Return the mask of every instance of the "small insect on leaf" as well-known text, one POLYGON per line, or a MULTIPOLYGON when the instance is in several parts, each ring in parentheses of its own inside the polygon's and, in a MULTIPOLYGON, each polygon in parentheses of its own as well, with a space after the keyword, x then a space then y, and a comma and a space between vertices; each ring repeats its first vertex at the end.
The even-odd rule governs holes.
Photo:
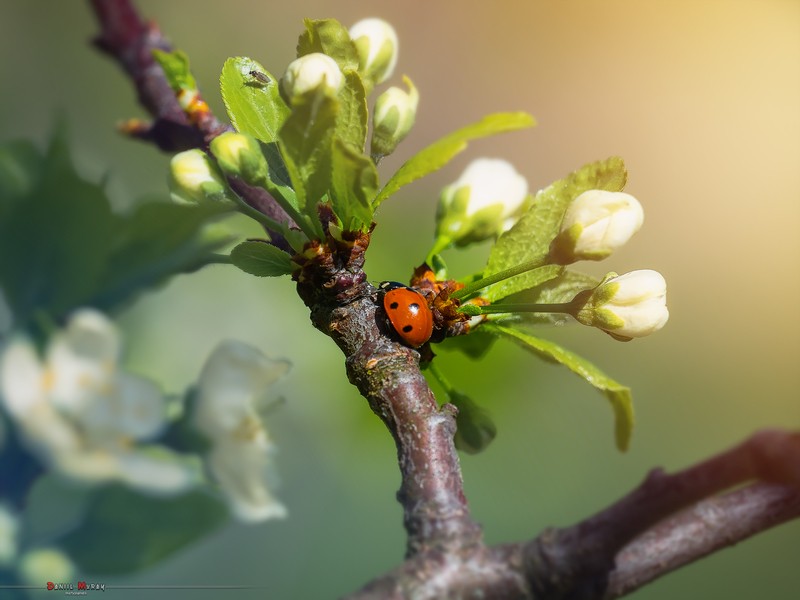
POLYGON ((265 74, 259 71, 255 70, 251 70, 247 73, 256 81, 254 82, 249 82, 255 85, 261 84, 268 85, 272 80, 265 74))

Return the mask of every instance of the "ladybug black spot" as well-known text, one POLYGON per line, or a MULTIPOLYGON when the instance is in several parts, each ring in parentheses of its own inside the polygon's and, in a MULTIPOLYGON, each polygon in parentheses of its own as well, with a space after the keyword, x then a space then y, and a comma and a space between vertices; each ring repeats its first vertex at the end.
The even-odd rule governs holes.
POLYGON ((390 309, 396 310, 399 306, 400 305, 396 302, 392 302, 389 306, 390 309))
POLYGON ((403 332, 408 333, 412 331, 413 330, 413 326, 411 325, 407 325, 402 328, 402 330, 403 332))

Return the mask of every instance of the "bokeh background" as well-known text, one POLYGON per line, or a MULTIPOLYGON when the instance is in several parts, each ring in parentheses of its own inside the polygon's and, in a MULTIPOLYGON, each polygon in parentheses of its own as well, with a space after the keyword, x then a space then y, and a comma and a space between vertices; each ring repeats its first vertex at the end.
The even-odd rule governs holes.
MULTIPOLYGON (((384 179, 411 154, 447 132, 496 110, 527 110, 539 119, 537 129, 480 141, 441 172, 408 187, 382 207, 367 265, 371 280, 405 280, 430 247, 438 189, 458 176, 469 160, 482 155, 509 158, 537 190, 588 161, 622 155, 629 168, 628 188, 645 206, 645 227, 623 251, 588 272, 657 268, 668 280, 671 321, 657 336, 625 344, 578 325, 541 332, 589 358, 634 390, 638 423, 631 451, 623 456, 614 449, 611 413, 603 398, 564 369, 546 365, 510 345, 500 344, 480 365, 448 353, 439 358, 442 370, 494 414, 500 434, 485 454, 462 457, 468 498, 489 542, 522 540, 551 525, 568 525, 596 511, 635 486, 652 466, 679 469, 742 440, 760 427, 799 427, 800 276, 800 2, 793 0, 542 2, 357 2, 350 0, 234 1, 139 1, 139 5, 189 56, 212 107, 224 115, 215 82, 225 57, 248 54, 278 74, 292 58, 303 17, 335 17, 347 25, 371 15, 392 21, 400 37, 400 60, 392 84, 408 73, 422 93, 416 129, 381 169, 384 179)), ((222 338, 238 338, 295 363, 279 392, 287 401, 272 413, 269 428, 279 447, 280 495, 291 511, 289 520, 250 527, 233 524, 151 570, 123 578, 101 578, 109 585, 237 584, 263 587, 230 595, 237 598, 331 598, 350 591, 401 561, 405 544, 399 505, 393 499, 399 480, 391 438, 345 378, 342 355, 330 341, 312 328, 289 280, 257 280, 231 268, 213 267, 195 276, 178 278, 122 315, 130 368, 160 380, 168 391, 179 392, 192 383, 211 348, 222 338)), ((113 128, 119 119, 143 114, 118 67, 89 47, 96 26, 86 3, 3 0, 0 11, 0 138, 46 139, 58 115, 66 116, 80 168, 89 177, 109 177, 111 193, 122 209, 145 195, 164 195, 168 158, 151 147, 122 139, 113 128)), ((764 534, 664 578, 635 594, 634 598, 796 598, 800 584, 800 521, 764 534)), ((453 273, 462 276, 481 267, 489 248, 446 254, 453 273)))

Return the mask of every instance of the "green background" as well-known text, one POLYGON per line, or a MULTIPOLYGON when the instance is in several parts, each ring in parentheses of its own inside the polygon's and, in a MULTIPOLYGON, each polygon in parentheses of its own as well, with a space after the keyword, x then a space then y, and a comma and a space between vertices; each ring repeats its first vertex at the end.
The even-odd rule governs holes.
MULTIPOLYGON (((189 56, 211 107, 223 115, 216 80, 227 56, 250 55, 276 74, 291 60, 303 17, 334 17, 347 24, 371 15, 392 21, 400 37, 400 58, 392 84, 408 73, 422 94, 416 127, 394 155, 380 165, 384 180, 405 158, 447 132, 498 110, 528 110, 540 121, 537 129, 480 141, 443 171, 405 189, 381 207, 367 268, 371 281, 406 279, 431 245, 437 190, 457 177, 470 160, 483 155, 510 159, 537 190, 586 162, 618 153, 629 167, 629 191, 642 202, 647 217, 641 233, 623 250, 589 273, 654 268, 667 277, 671 320, 659 334, 624 345, 579 325, 544 332, 633 387, 638 421, 631 450, 624 456, 614 450, 611 414, 602 397, 565 370, 542 363, 504 343, 478 365, 448 353, 440 358, 441 369, 495 415, 500 434, 485 454, 462 457, 467 495, 489 543, 527 539, 548 525, 568 525, 607 505, 639 482, 651 466, 679 469, 740 441, 758 428, 800 426, 798 398, 800 218, 800 3, 790 0, 635 2, 457 2, 251 1, 162 3, 151 0, 138 3, 189 56)), ((344 376, 343 358, 331 341, 314 331, 289 279, 258 280, 228 267, 213 267, 150 295, 123 316, 130 368, 162 381, 166 390, 179 393, 195 379, 206 356, 221 338, 238 338, 293 361, 295 367, 278 392, 288 401, 272 414, 269 428, 279 448, 280 496, 290 510, 290 519, 249 528, 235 523, 154 569, 126 577, 100 579, 109 585, 253 585, 262 589, 229 593, 232 598, 330 598, 349 592, 402 560, 404 545, 394 448, 389 436, 344 376)), ((81 171, 95 179, 110 174, 110 188, 121 209, 145 194, 164 195, 168 158, 149 146, 120 138, 113 128, 118 119, 142 115, 129 84, 114 64, 89 47, 96 26, 86 3, 4 0, 0 9, 0 137, 45 140, 59 113, 66 115, 81 171)), ((634 594, 634 598, 796 598, 800 583, 800 523, 795 522, 715 555, 634 594)), ((445 255, 455 275, 467 274, 484 263, 487 247, 445 255)))

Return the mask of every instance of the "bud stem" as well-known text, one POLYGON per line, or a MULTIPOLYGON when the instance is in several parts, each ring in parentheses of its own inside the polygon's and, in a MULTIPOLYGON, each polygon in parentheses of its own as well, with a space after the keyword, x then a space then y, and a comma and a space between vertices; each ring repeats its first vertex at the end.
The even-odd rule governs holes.
POLYGON ((271 231, 282 234, 284 229, 282 225, 265 214, 246 203, 238 194, 232 194, 237 204, 237 210, 243 214, 255 220, 271 231))
POLYGON ((451 294, 452 298, 463 300, 473 295, 477 292, 491 285, 521 274, 538 268, 543 266, 547 263, 544 258, 540 258, 522 263, 516 266, 499 272, 466 285, 465 287, 451 294))
POLYGON ((551 304, 544 303, 540 304, 508 304, 480 306, 480 314, 515 313, 555 313, 574 314, 572 303, 558 304, 551 304))

